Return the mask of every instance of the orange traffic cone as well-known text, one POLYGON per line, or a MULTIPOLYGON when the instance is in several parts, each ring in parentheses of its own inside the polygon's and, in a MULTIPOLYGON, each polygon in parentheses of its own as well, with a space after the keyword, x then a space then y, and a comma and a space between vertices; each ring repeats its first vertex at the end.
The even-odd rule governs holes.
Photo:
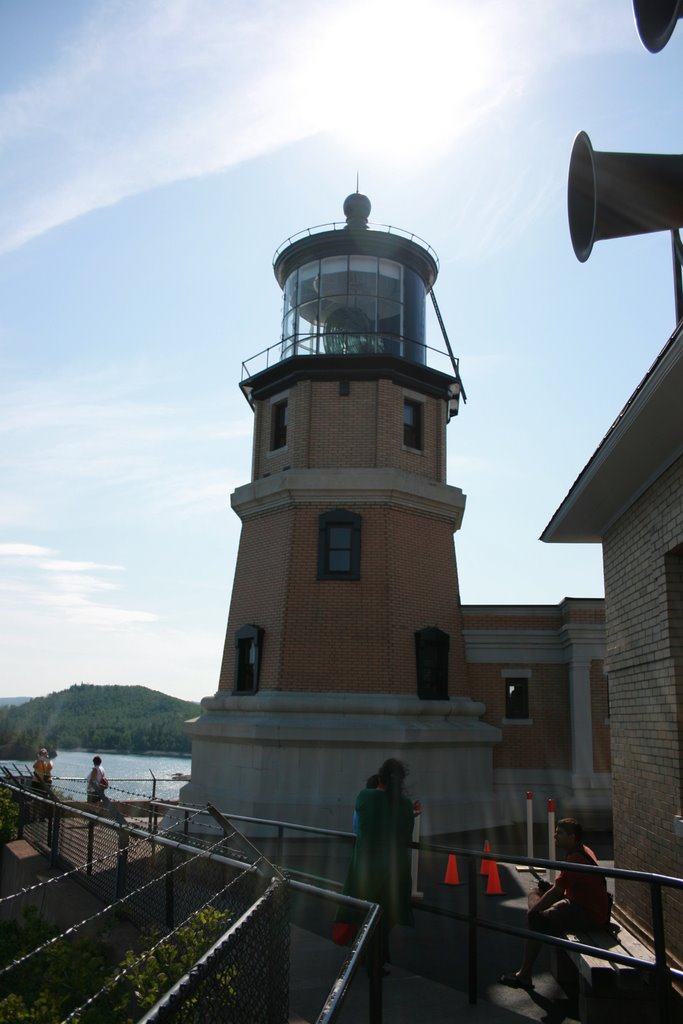
MULTIPOLYGON (((486 859, 482 859, 479 873, 484 876, 488 875, 490 867, 491 861, 486 859)), ((484 853, 490 853, 490 844, 488 840, 485 840, 484 847, 484 853)))
POLYGON ((485 894, 488 895, 502 895, 503 891, 501 885, 497 863, 493 859, 489 863, 487 883, 485 894))
POLYGON ((442 884, 449 885, 459 885, 460 883, 456 859, 455 855, 451 853, 448 858, 447 867, 444 879, 442 884))

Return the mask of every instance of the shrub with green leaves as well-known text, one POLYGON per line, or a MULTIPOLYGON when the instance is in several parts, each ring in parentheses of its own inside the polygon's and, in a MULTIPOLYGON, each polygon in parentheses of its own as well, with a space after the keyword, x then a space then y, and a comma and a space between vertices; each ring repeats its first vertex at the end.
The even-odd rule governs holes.
MULTIPOLYGON (((148 956, 130 950, 117 968, 112 968, 108 958, 109 948, 103 940, 83 937, 69 940, 60 938, 25 963, 0 976, 0 1024, 58 1024, 75 1009, 104 989, 104 993, 75 1017, 74 1024, 134 1024, 210 947, 228 927, 231 914, 206 907, 168 940, 160 940, 158 935, 149 934, 144 941, 148 956), (124 970, 123 978, 113 980, 124 970)), ((4 966, 55 937, 58 933, 40 918, 35 908, 26 908, 23 923, 7 922, 0 933, 0 966, 4 966)), ((227 1004, 234 993, 233 985, 236 969, 232 968, 222 975, 227 1004)))
POLYGON ((11 792, 3 787, 0 787, 0 846, 15 839, 17 834, 18 814, 18 807, 14 800, 11 792))

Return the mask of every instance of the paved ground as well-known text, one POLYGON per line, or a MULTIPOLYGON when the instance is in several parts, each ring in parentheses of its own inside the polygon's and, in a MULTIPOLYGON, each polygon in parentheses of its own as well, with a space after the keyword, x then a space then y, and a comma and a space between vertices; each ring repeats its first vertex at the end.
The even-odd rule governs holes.
MULTIPOLYGON (((486 879, 477 873, 473 888, 468 884, 467 859, 459 854, 457 862, 461 885, 444 885, 448 856, 443 853, 422 854, 419 861, 418 886, 423 898, 415 903, 415 927, 395 929, 391 937, 392 968, 383 983, 384 1022, 395 1024, 440 1024, 447 1021, 470 1021, 474 1024, 521 1024, 528 1019, 557 1024, 577 1022, 576 993, 561 989, 550 974, 548 949, 540 955, 534 992, 508 989, 497 982, 501 973, 517 968, 523 940, 484 928, 478 928, 477 975, 477 1004, 468 1002, 468 929, 465 921, 455 921, 431 911, 430 907, 467 916, 471 895, 476 894, 478 918, 488 923, 524 926, 529 874, 499 863, 502 895, 485 895, 486 879)), ((298 896, 292 903, 290 1024, 316 1021, 348 952, 330 942, 335 906, 312 896, 298 896)), ((342 881, 350 858, 350 842, 309 840, 289 847, 280 863, 330 879, 342 881)), ((521 855, 527 848, 522 830, 499 830, 442 837, 438 841, 449 848, 475 850, 479 867, 485 839, 489 838, 493 854, 521 855)), ((368 1019, 368 979, 361 969, 341 1010, 341 1024, 364 1024, 368 1019)), ((591 835, 587 839, 604 865, 612 863, 611 835, 591 835)), ((535 848, 539 857, 545 848, 544 835, 538 835, 535 848)), ((78 828, 73 827, 71 839, 76 843, 78 828)))
MULTIPOLYGON (((457 988, 434 981, 394 964, 388 977, 383 980, 383 1021, 400 1024, 451 1024, 455 1021, 471 1021, 478 1024, 522 1024, 530 1019, 553 1023, 578 1021, 575 1004, 546 972, 540 972, 534 992, 515 991, 499 985, 485 985, 481 987, 476 1005, 470 1005, 467 994, 457 988)), ((290 1024, 307 1024, 316 1020, 343 960, 343 954, 329 941, 293 925, 292 932, 292 970, 290 978, 290 1024)), ((366 974, 362 970, 355 979, 341 1012, 341 1024, 363 1024, 368 1020, 369 992, 366 974)))
MULTIPOLYGON (((505 1024, 534 1020, 557 1024, 579 1020, 575 991, 561 989, 550 973, 548 949, 540 954, 534 992, 508 989, 497 982, 500 975, 519 966, 522 939, 485 929, 478 929, 477 1005, 469 1004, 467 992, 468 964, 468 925, 428 912, 429 905, 466 914, 470 895, 464 858, 456 858, 461 885, 443 885, 448 858, 442 854, 421 856, 418 881, 425 898, 416 904, 415 929, 397 928, 391 935, 392 969, 383 982, 384 1021, 394 1024, 439 1024, 456 1020, 505 1024)), ((304 898, 293 907, 290 1018, 292 1023, 315 1022, 347 952, 330 942, 334 908, 304 898)), ((530 876, 510 866, 498 865, 503 895, 485 895, 486 879, 477 875, 478 917, 494 923, 524 926, 530 876)), ((342 1008, 342 1024, 359 1024, 368 1020, 368 982, 364 971, 360 971, 342 1008)), ((492 850, 512 854, 526 850, 513 835, 492 833, 492 850)), ((315 867, 330 878, 343 878, 344 861, 330 855, 323 865, 321 854, 315 867)), ((588 839, 605 866, 611 863, 611 837, 605 834, 588 839)), ((483 850, 483 835, 450 836, 453 847, 483 850)))

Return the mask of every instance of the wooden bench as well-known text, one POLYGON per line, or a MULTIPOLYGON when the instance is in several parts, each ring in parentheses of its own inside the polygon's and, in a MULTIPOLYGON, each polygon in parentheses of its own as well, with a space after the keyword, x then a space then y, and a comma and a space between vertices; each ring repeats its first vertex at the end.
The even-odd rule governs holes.
MULTIPOLYGON (((551 951, 551 970, 560 984, 579 984, 579 1011, 582 1024, 656 1024, 658 1017, 655 978, 652 972, 602 959, 580 951, 567 950, 554 947, 551 951)), ((654 954, 623 926, 616 926, 614 930, 602 929, 566 935, 568 940, 652 962, 654 954)))

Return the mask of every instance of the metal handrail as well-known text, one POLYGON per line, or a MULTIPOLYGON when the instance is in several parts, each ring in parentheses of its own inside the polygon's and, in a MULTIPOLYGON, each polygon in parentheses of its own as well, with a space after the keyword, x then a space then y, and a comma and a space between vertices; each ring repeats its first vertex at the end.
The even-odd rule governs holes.
MULTIPOLYGON (((477 946, 476 935, 479 928, 531 939, 553 946, 584 953, 596 958, 652 972, 656 976, 659 993, 658 1006, 660 1024, 669 1024, 668 997, 672 977, 683 982, 683 970, 667 965, 664 918, 662 912, 661 889, 665 887, 683 891, 683 879, 656 873, 596 865, 572 863, 572 871, 646 884, 650 887, 652 909, 654 958, 650 961, 514 926, 499 924, 479 917, 477 911, 476 860, 482 857, 481 851, 421 841, 408 844, 413 849, 433 853, 454 854, 466 858, 469 871, 470 903, 468 913, 464 914, 427 904, 422 900, 414 901, 414 909, 465 922, 469 925, 469 956, 470 966, 468 990, 469 1001, 474 1005, 477 1001, 477 946)), ((278 832, 278 852, 283 850, 284 829, 347 840, 356 838, 353 833, 276 820, 234 815, 230 815, 232 820, 277 828, 278 832)), ((495 854, 495 862, 552 869, 566 869, 568 862, 536 857, 532 858, 510 854, 495 854)), ((316 878, 321 884, 330 885, 338 884, 332 880, 316 878)), ((285 872, 289 871, 279 857, 279 865, 285 872)), ((175 810, 179 809, 178 805, 167 805, 175 810)), ((307 873, 296 871, 303 877, 307 873)))
MULTIPOLYGON (((467 860, 469 879, 469 906, 466 914, 414 900, 414 909, 467 923, 469 927, 469 970, 468 993, 470 1003, 477 1003, 477 932, 479 928, 541 942, 545 944, 587 954, 596 958, 648 971, 655 975, 659 992, 658 1009, 660 1024, 669 1024, 668 997, 672 977, 683 982, 683 971, 666 963, 665 929, 661 901, 661 889, 665 887, 683 891, 683 879, 662 874, 588 864, 571 863, 572 871, 646 884, 650 887, 653 915, 653 931, 654 959, 650 961, 519 927, 501 924, 479 917, 477 910, 476 860, 482 858, 482 851, 422 841, 408 844, 413 849, 433 853, 454 854, 467 860)), ((285 830, 345 841, 356 839, 354 833, 285 821, 243 815, 229 814, 230 821, 277 829, 277 865, 287 876, 292 886, 306 892, 316 891, 325 898, 346 903, 352 898, 291 878, 289 869, 283 863, 285 830)), ((538 857, 530 858, 516 854, 485 855, 499 863, 566 870, 567 862, 538 857)), ((150 800, 159 812, 164 808, 173 813, 195 813, 202 808, 197 805, 172 803, 150 800)), ((338 886, 339 882, 296 871, 300 877, 311 878, 326 886, 338 886)), ((182 850, 197 852, 196 848, 170 839, 166 836, 158 838, 182 850)), ((330 1009, 331 1016, 320 1017, 318 1024, 335 1021, 338 1010, 335 1003, 330 1009)), ((128 832, 147 836, 147 832, 127 825, 128 832)), ((31 793, 31 798, 54 804, 54 800, 31 793)), ((91 817, 87 812, 75 811, 91 817)), ((20 789, 24 797, 27 791, 20 789)))
MULTIPOLYGON (((282 252, 291 245, 302 238, 313 236, 323 232, 348 230, 348 223, 335 221, 317 225, 303 229, 284 240, 276 249, 273 259, 274 266, 282 252)), ((388 234, 392 234, 413 241, 428 251, 439 269, 439 259, 433 247, 418 235, 405 229, 390 225, 368 222, 367 229, 388 234)))
MULTIPOLYGON (((321 351, 325 336, 322 334, 301 336, 301 340, 294 336, 291 347, 293 351, 283 356, 282 352, 284 343, 282 339, 242 361, 241 368, 241 384, 255 374, 263 371, 248 369, 257 359, 265 363, 264 369, 295 357, 323 356, 327 358, 336 358, 335 354, 321 351), (313 342, 312 347, 305 345, 304 342, 313 342)), ((459 378, 459 360, 445 349, 441 349, 400 335, 392 335, 387 331, 362 332, 369 337, 394 337, 398 341, 418 347, 425 352, 425 362, 415 364, 428 366, 426 353, 433 353, 445 360, 451 365, 455 364, 457 374, 459 378)), ((383 351, 369 353, 354 353, 354 355, 384 355, 383 351)), ((416 361, 397 356, 410 364, 416 361)))
MULTIPOLYGON (((317 1020, 317 1024, 333 1024, 338 1018, 349 989, 361 964, 367 960, 370 981, 368 1017, 370 1024, 382 1024, 381 953, 379 923, 382 911, 378 904, 287 877, 279 879, 292 890, 338 905, 351 907, 364 913, 353 943, 317 1020)), ((170 838, 168 834, 158 835, 140 828, 128 821, 114 821, 59 800, 53 792, 43 795, 27 790, 19 782, 6 778, 0 780, 0 787, 12 790, 21 801, 30 800, 48 805, 53 813, 59 814, 66 810, 70 814, 125 836, 146 840, 152 835, 157 846, 178 851, 195 857, 199 855, 216 863, 239 869, 246 873, 263 872, 263 864, 273 869, 273 878, 277 878, 280 869, 268 862, 254 849, 258 859, 252 864, 213 850, 201 850, 182 841, 170 838)), ((215 946, 223 942, 235 926, 231 925, 215 946)), ((138 1023, 142 1024, 153 1014, 150 1010, 138 1023)), ((163 804, 163 806, 177 810, 178 804, 163 804)), ((186 978, 182 978, 173 988, 180 988, 186 978)), ((184 806, 183 810, 191 810, 195 814, 197 809, 184 806)), ((160 807, 161 801, 148 801, 160 807)), ((55 842, 59 831, 55 829, 55 842)), ((52 855, 56 853, 54 841, 52 855)), ((20 815, 20 839, 22 832, 20 815)), ((309 830, 307 826, 300 827, 309 830)))

